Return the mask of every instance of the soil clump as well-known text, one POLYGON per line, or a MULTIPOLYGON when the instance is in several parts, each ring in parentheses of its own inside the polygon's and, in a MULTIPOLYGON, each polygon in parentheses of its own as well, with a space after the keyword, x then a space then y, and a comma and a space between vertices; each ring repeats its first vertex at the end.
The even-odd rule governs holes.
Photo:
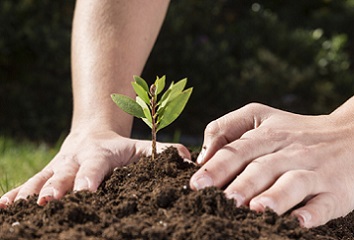
POLYGON ((36 196, 30 197, 26 200, 17 201, 6 209, 0 209, 0 240, 43 239, 69 240, 82 239, 88 240, 105 239, 113 240, 122 239, 149 239, 160 240, 166 239, 180 240, 245 239, 312 239, 354 239, 354 212, 345 217, 333 220, 325 225, 312 229, 301 228, 297 220, 288 214, 279 216, 269 209, 263 213, 255 212, 246 207, 236 208, 233 200, 226 199, 222 190, 213 187, 198 191, 192 191, 189 187, 189 179, 198 167, 181 159, 175 148, 168 148, 153 161, 148 157, 143 157, 136 163, 120 168, 115 169, 112 175, 102 183, 97 192, 93 193, 85 191, 70 193, 60 200, 55 200, 42 207, 36 204, 36 196))

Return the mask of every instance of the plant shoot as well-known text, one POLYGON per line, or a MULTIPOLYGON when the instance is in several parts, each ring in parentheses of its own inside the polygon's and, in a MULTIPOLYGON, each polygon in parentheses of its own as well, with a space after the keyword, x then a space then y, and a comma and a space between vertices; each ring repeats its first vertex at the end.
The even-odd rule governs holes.
POLYGON ((155 159, 156 155, 156 135, 158 131, 168 126, 180 115, 189 99, 192 92, 192 88, 184 89, 188 80, 185 78, 175 83, 173 81, 168 89, 162 94, 161 98, 157 98, 161 94, 165 87, 165 83, 166 77, 157 77, 155 82, 149 87, 145 80, 138 76, 134 76, 134 80, 132 84, 134 90, 137 95, 135 101, 127 96, 120 94, 112 94, 111 97, 118 107, 129 114, 141 119, 151 128, 152 140, 152 159, 155 159))

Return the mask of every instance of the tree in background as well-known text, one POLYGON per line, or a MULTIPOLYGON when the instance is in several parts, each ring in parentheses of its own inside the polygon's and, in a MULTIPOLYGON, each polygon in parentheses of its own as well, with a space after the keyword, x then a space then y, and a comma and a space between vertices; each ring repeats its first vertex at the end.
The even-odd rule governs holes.
POLYGON ((68 129, 71 119, 72 100, 70 76, 70 47, 71 25, 75 0, 64 1, 36 0, 1 0, 0 5, 0 123, 0 134, 9 134, 14 136, 27 137, 34 139, 42 139, 55 141, 63 131, 68 129))
MULTIPOLYGON (((173 81, 187 76, 194 87, 194 92, 182 118, 178 119, 170 128, 180 129, 185 133, 201 135, 205 125, 212 120, 247 103, 256 101, 294 112, 311 114, 328 113, 354 93, 353 61, 354 57, 354 37, 350 25, 354 20, 354 1, 314 0, 287 1, 273 0, 246 1, 234 0, 180 0, 171 2, 170 9, 158 40, 143 74, 145 79, 155 79, 156 75, 166 74, 173 81)), ((0 98, 1 109, 0 118, 0 133, 19 134, 36 138, 56 139, 61 132, 68 129, 71 114, 70 61, 70 34, 74 1, 4 0, 0 2, 0 98)))

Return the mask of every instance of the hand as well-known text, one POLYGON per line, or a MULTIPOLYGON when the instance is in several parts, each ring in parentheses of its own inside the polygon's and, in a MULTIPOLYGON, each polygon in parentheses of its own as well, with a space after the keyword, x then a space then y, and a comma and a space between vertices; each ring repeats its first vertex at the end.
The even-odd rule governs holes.
POLYGON ((289 113, 259 104, 251 104, 230 113, 210 123, 206 128, 203 148, 198 158, 199 163, 204 164, 201 168, 191 179, 191 186, 194 190, 213 185, 219 187, 225 187, 225 195, 236 200, 237 206, 248 205, 252 210, 262 211, 268 206, 280 215, 292 209, 292 214, 298 218, 302 226, 312 227, 324 224, 331 219, 345 215, 354 209, 354 125, 352 120, 336 114, 317 116, 306 116, 289 113), (299 203, 303 203, 300 207, 296 207, 299 203))
MULTIPOLYGON (((38 204, 43 205, 53 199, 58 199, 64 196, 67 192, 72 190, 77 191, 87 189, 85 190, 95 191, 106 176, 112 173, 113 169, 137 161, 141 155, 151 155, 151 141, 140 141, 122 137, 114 132, 106 131, 106 132, 83 134, 71 134, 67 137, 58 153, 48 165, 41 171, 20 186, 3 195, 0 200, 0 208, 3 208, 15 201, 21 199, 25 199, 28 195, 39 194, 38 204)), ((180 155, 184 158, 190 158, 189 151, 183 146, 179 144, 173 144, 179 151, 180 155)), ((172 144, 164 144, 158 143, 157 147, 159 151, 172 144)))

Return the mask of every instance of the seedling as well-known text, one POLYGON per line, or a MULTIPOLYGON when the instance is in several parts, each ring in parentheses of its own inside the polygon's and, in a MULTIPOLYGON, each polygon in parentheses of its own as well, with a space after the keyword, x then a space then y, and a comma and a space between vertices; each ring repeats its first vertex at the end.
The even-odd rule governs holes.
POLYGON ((165 83, 166 77, 157 77, 155 82, 149 87, 145 80, 138 76, 134 76, 134 81, 132 85, 137 96, 135 101, 127 96, 120 94, 112 94, 111 96, 113 100, 121 109, 129 114, 141 119, 151 128, 152 140, 152 159, 155 159, 156 155, 156 136, 157 132, 171 124, 182 112, 192 92, 192 88, 184 89, 187 82, 186 78, 181 80, 176 83, 172 82, 168 89, 162 95, 161 99, 158 99, 158 95, 162 92, 165 87, 165 83))

